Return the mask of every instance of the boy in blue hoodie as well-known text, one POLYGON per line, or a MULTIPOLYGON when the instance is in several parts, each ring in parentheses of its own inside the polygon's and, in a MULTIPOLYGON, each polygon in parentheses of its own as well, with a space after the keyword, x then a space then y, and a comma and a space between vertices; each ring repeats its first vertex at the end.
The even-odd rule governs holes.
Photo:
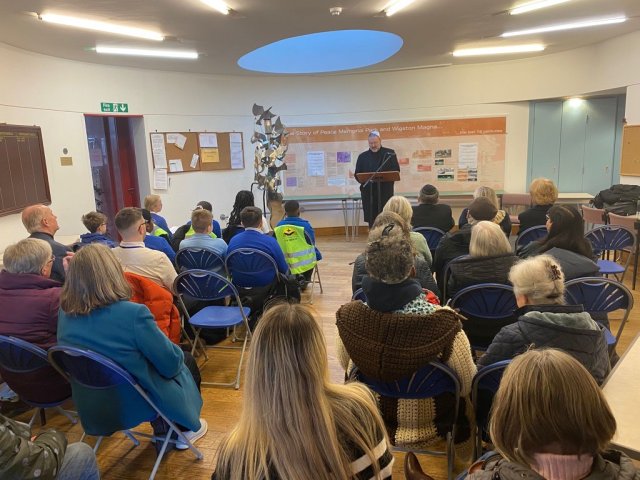
POLYGON ((80 247, 96 242, 104 244, 113 249, 118 244, 106 235, 107 223, 107 217, 102 213, 96 211, 92 211, 82 216, 82 222, 89 232, 81 235, 80 247))

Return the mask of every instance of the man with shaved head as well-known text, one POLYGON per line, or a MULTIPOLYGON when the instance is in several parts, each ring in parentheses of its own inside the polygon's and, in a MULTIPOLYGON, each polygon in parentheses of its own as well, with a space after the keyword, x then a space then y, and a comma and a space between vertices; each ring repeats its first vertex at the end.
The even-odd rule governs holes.
POLYGON ((54 235, 59 229, 59 225, 56 216, 49 207, 41 204, 27 206, 22 213, 22 222, 26 229, 30 234, 30 238, 34 238, 43 240, 50 244, 54 257, 53 267, 51 273, 50 278, 64 283, 65 277, 65 272, 63 266, 63 260, 72 249, 54 240, 54 235))

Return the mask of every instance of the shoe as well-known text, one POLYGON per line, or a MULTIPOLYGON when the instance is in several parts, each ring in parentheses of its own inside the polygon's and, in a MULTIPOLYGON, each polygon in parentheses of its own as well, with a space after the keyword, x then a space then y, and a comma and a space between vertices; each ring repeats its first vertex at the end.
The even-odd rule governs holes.
MULTIPOLYGON (((201 426, 198 431, 192 431, 182 432, 185 437, 193 444, 205 435, 208 429, 208 424, 206 420, 200 417, 200 422, 201 426)), ((190 446, 179 439, 176 441, 175 448, 178 450, 186 450, 190 446)))

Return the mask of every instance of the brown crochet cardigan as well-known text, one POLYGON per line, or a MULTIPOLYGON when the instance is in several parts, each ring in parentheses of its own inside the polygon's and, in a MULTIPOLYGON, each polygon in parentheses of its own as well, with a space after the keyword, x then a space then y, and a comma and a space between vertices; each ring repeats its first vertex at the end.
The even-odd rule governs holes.
POLYGON ((459 316, 451 310, 443 309, 431 314, 428 321, 424 315, 397 313, 383 313, 371 309, 360 301, 355 301, 340 307, 336 314, 339 335, 353 363, 366 375, 377 380, 388 381, 399 379, 408 376, 435 359, 445 362, 449 359, 455 335, 461 330, 459 316))

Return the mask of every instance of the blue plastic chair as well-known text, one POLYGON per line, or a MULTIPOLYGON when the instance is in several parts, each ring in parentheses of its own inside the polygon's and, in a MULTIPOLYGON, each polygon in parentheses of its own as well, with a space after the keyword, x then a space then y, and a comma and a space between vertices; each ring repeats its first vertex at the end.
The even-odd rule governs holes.
MULTIPOLYGON (((400 399, 421 399, 434 397, 446 393, 454 394, 454 415, 452 424, 445 426, 448 430, 446 434, 446 452, 430 451, 418 451, 411 449, 417 453, 423 453, 442 456, 446 455, 448 464, 448 478, 452 480, 455 457, 454 441, 456 434, 456 421, 460 413, 461 393, 461 386, 457 374, 445 364, 434 360, 408 377, 398 380, 386 382, 378 381, 366 376, 356 368, 351 373, 350 377, 365 384, 372 390, 382 396, 400 399)), ((400 446, 394 446, 394 450, 405 451, 410 451, 400 446)))
POLYGON ((489 441, 488 428, 489 417, 493 398, 499 387, 501 379, 506 368, 512 360, 508 359, 480 368, 475 376, 472 383, 471 398, 476 419, 476 432, 474 446, 474 459, 477 459, 482 453, 482 440, 489 441))
POLYGON ((519 234, 516 240, 515 247, 515 251, 517 252, 524 247, 530 243, 545 237, 548 233, 546 226, 542 225, 531 227, 519 234))
POLYGON ((473 348, 477 350, 485 350, 491 342, 488 338, 496 335, 502 327, 517 320, 514 314, 517 306, 512 286, 493 283, 486 283, 467 287, 459 291, 452 299, 450 305, 453 309, 458 309, 462 315, 468 319, 463 326, 476 322, 487 323, 483 330, 488 332, 486 341, 480 341, 470 338, 473 348))
POLYGON ((274 259, 267 253, 254 248, 240 248, 229 253, 225 260, 225 265, 232 279, 233 284, 237 287, 246 288, 251 288, 255 287, 253 278, 258 275, 265 274, 269 272, 273 272, 273 280, 278 276, 278 267, 274 259))
POLYGON ((62 409, 61 405, 71 397, 71 388, 67 381, 57 373, 49 362, 46 350, 23 340, 9 336, 0 336, 0 371, 4 380, 23 402, 36 409, 28 424, 32 426, 36 417, 40 413, 43 426, 45 422, 44 408, 53 408, 69 419, 72 424, 77 424, 75 413, 62 409))
MULTIPOLYGON (((228 279, 214 272, 206 270, 189 270, 179 274, 174 282, 173 289, 178 296, 179 302, 185 316, 195 330, 195 335, 191 353, 194 354, 199 340, 200 334, 203 329, 223 328, 233 328, 233 342, 237 339, 235 330, 238 325, 244 324, 246 331, 241 349, 240 359, 238 363, 236 377, 234 381, 226 383, 212 382, 202 382, 202 384, 209 385, 230 386, 235 385, 235 389, 239 389, 241 368, 246 348, 247 342, 251 335, 248 317, 251 311, 249 307, 243 306, 237 290, 228 279), (202 301, 211 301, 223 299, 229 295, 235 301, 235 305, 225 306, 206 306, 191 317, 188 312, 183 301, 183 296, 202 301)), ((213 346, 207 348, 238 348, 236 347, 217 347, 213 346)), ((202 346, 207 360, 206 351, 207 345, 202 346)))
POLYGON ((565 297, 568 304, 583 305, 584 310, 591 314, 595 314, 596 318, 600 317, 618 310, 625 310, 619 328, 612 340, 608 325, 604 325, 606 329, 605 334, 612 356, 614 351, 613 347, 619 340, 634 305, 633 295, 626 286, 611 279, 600 277, 586 277, 570 280, 565 283, 565 297))
POLYGON ((76 403, 81 421, 86 434, 99 437, 93 451, 97 451, 103 438, 121 430, 136 446, 140 444, 136 436, 149 438, 153 441, 158 440, 163 442, 149 479, 153 479, 169 444, 177 441, 170 438, 175 433, 180 441, 186 444, 199 461, 204 457, 183 434, 180 430, 154 403, 132 375, 108 358, 92 351, 74 347, 56 346, 49 349, 49 359, 54 367, 70 381, 76 403), (158 418, 162 418, 170 427, 165 437, 158 437, 144 433, 130 430, 142 423, 158 418))
POLYGON ((176 255, 175 263, 179 272, 196 269, 204 270, 208 270, 227 275, 224 258, 211 249, 203 247, 188 247, 179 250, 176 255))
POLYGON ((435 251, 441 239, 446 233, 446 232, 434 227, 417 227, 412 230, 419 233, 424 237, 431 252, 432 256, 435 256, 435 251))
POLYGON ((361 300, 361 301, 366 303, 367 302, 367 298, 362 288, 359 288, 354 292, 352 296, 352 300, 361 300))
POLYGON ((614 253, 614 261, 602 258, 597 261, 601 274, 606 275, 612 275, 622 283, 631 258, 628 250, 635 251, 635 233, 622 226, 616 225, 605 225, 603 226, 594 228, 585 234, 585 238, 590 242, 596 255, 607 255, 607 259, 610 251, 614 253), (627 259, 624 265, 617 264, 616 257, 623 252, 627 254, 627 259), (620 278, 617 275, 623 274, 620 278))

